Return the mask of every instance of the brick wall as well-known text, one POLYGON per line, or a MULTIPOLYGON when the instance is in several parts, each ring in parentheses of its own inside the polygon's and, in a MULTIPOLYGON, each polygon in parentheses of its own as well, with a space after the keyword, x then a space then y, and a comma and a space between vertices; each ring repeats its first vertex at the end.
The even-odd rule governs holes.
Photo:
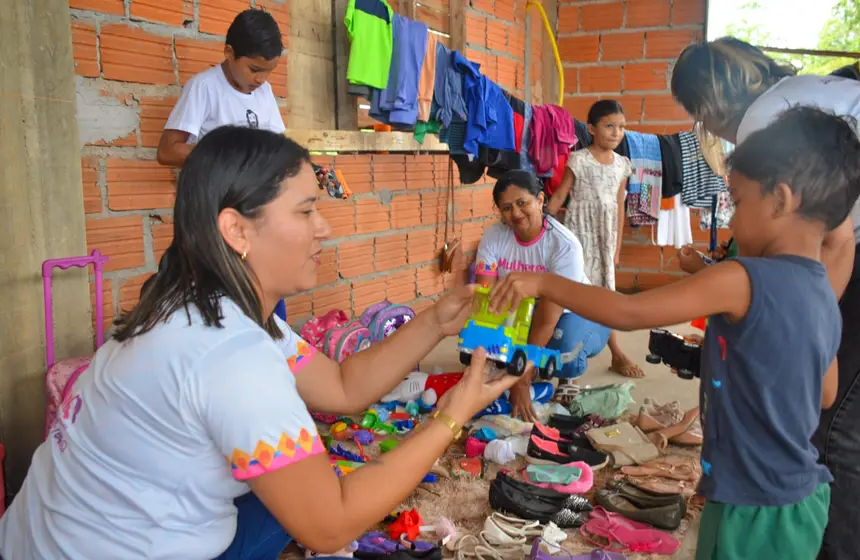
MULTIPOLYGON (((692 123, 684 109, 674 102, 669 89, 672 65, 683 48, 703 38, 705 17, 705 0, 596 0, 566 2, 561 0, 558 13, 558 46, 564 66, 565 82, 565 108, 579 120, 585 121, 588 109, 597 99, 616 98, 625 108, 629 129, 658 134, 690 130, 692 123)), ((632 229, 627 226, 623 240, 620 270, 617 275, 618 289, 648 289, 677 280, 683 275, 678 267, 677 251, 673 248, 660 248, 651 243, 652 227, 632 229)), ((708 232, 701 232, 695 219, 693 223, 694 241, 704 249, 708 240, 708 232)), ((720 239, 727 238, 727 230, 720 230, 720 239)))

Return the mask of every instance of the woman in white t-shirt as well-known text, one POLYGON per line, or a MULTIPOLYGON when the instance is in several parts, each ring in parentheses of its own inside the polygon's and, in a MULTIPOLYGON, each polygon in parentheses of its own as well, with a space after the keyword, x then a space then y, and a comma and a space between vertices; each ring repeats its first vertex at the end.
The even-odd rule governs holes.
MULTIPOLYGON (((732 143, 742 144, 750 134, 767 126, 784 110, 797 105, 813 106, 840 116, 860 119, 860 82, 849 78, 833 76, 794 75, 794 69, 782 66, 754 46, 729 37, 688 47, 682 52, 674 68, 671 84, 673 95, 686 110, 710 132, 732 143)), ((821 461, 829 467, 834 477, 829 523, 819 559, 860 559, 860 550, 856 543, 856 532, 860 523, 860 381, 860 269, 855 261, 855 253, 860 247, 860 202, 847 220, 824 238, 821 257, 840 303, 843 323, 842 339, 837 358, 839 369, 838 392, 835 405, 823 412, 818 430, 813 440, 819 451, 821 461)), ((689 250, 685 256, 691 259, 695 252, 689 250)))
POLYGON ((439 403, 439 413, 379 462, 373 462, 341 479, 335 473, 308 409, 339 414, 359 413, 394 388, 443 337, 458 332, 469 313, 472 292, 467 286, 449 293, 390 337, 338 365, 320 354, 271 314, 277 300, 314 287, 323 243, 331 230, 317 209, 318 186, 307 151, 281 134, 238 127, 223 127, 206 134, 188 158, 179 178, 174 215, 174 237, 153 280, 142 290, 140 302, 118 321, 115 336, 97 351, 91 364, 70 390, 48 438, 37 450, 22 488, 0 522, 0 556, 12 560, 75 558, 274 560, 292 538, 318 553, 334 553, 383 518, 412 492, 469 419, 517 381, 512 375, 485 382, 482 351, 462 379, 439 403))
MULTIPOLYGON (((484 233, 477 252, 475 271, 478 284, 489 285, 513 271, 550 272, 578 282, 591 284, 585 273, 582 246, 574 234, 544 211, 546 199, 540 182, 533 174, 523 171, 509 171, 498 180, 493 191, 494 202, 501 214, 501 222, 491 225, 484 233)), ((587 359, 605 349, 611 330, 587 320, 548 301, 541 301, 535 308, 528 343, 560 350, 562 354, 574 351, 575 357, 555 373, 562 380, 568 382, 586 373, 587 359)), ((514 415, 529 421, 535 420, 529 388, 535 374, 531 371, 509 392, 514 415)), ((573 384, 564 383, 558 386, 562 396, 573 384)))

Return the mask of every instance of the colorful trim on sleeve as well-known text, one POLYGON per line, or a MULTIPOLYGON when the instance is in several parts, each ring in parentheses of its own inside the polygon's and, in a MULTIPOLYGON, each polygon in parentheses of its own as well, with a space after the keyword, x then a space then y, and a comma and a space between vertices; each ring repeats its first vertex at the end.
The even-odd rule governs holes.
POLYGON ((477 261, 475 269, 475 274, 483 276, 491 276, 493 277, 498 276, 498 267, 497 263, 489 263, 482 261, 477 261))
POLYGON ((315 347, 312 346, 302 339, 299 339, 296 344, 296 352, 286 360, 291 371, 295 376, 302 368, 306 366, 315 355, 317 351, 315 347))
POLYGON ((245 481, 279 469, 320 453, 325 452, 325 448, 317 432, 312 433, 306 429, 302 428, 296 441, 286 434, 282 434, 276 448, 261 439, 251 455, 239 449, 234 449, 229 460, 234 478, 239 481, 245 481))

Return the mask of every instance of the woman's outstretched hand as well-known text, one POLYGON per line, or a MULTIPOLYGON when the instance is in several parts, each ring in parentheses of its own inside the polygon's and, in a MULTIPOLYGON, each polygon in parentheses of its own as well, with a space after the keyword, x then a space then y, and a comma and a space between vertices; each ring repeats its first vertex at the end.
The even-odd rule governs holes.
POLYGON ((482 348, 476 348, 473 353, 470 366, 466 370, 462 379, 439 400, 438 408, 457 422, 462 425, 500 396, 505 391, 509 389, 518 382, 520 378, 501 372, 496 372, 495 368, 486 368, 486 351, 482 348), (491 369, 495 373, 488 373, 491 369))
POLYGON ((494 312, 499 313, 508 310, 516 310, 522 299, 538 297, 541 291, 543 274, 537 273, 512 272, 495 284, 490 293, 490 309, 494 312))
POLYGON ((451 336, 457 334, 463 327, 471 311, 471 306, 474 294, 475 285, 463 285, 450 290, 441 296, 432 309, 434 321, 442 336, 451 336))

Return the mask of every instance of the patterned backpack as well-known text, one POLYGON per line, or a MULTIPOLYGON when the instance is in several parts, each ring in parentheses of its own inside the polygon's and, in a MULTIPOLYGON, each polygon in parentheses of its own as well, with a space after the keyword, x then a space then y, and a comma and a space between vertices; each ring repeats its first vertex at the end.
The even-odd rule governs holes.
POLYGON ((415 314, 411 308, 405 305, 397 304, 393 304, 387 300, 383 300, 385 301, 369 306, 362 314, 360 318, 361 323, 367 326, 371 334, 371 341, 378 342, 391 335, 396 330, 414 318, 415 314))
POLYGON ((301 338, 316 348, 319 352, 325 352, 324 348, 326 336, 329 331, 342 327, 349 323, 349 319, 345 312, 341 310, 332 310, 321 317, 313 317, 303 326, 299 333, 301 338))
POLYGON ((345 325, 328 330, 324 336, 323 351, 328 357, 337 362, 340 363, 350 356, 370 346, 371 340, 371 332, 360 320, 355 320, 345 325))

